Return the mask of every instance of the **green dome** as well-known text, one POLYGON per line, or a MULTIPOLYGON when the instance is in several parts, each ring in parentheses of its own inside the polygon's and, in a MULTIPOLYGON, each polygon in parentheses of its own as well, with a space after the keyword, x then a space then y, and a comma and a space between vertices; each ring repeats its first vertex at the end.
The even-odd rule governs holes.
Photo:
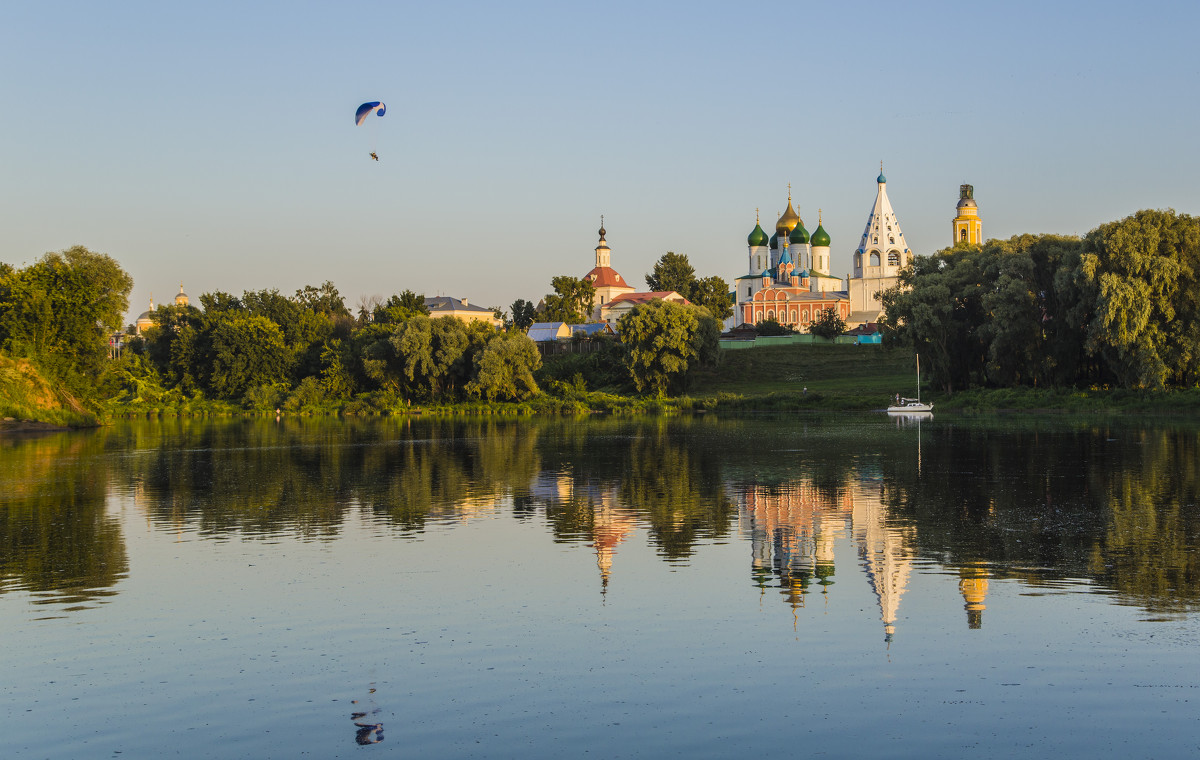
POLYGON ((778 249, 778 233, 772 235, 769 242, 769 245, 772 250, 778 249))
POLYGON ((756 226, 747 239, 749 246, 753 247, 764 246, 768 244, 768 238, 760 224, 756 223, 756 226))
POLYGON ((789 244, 804 244, 809 242, 809 234, 801 221, 791 233, 789 237, 789 244))
POLYGON ((830 247, 830 239, 827 233, 822 226, 819 225, 815 232, 812 234, 810 242, 813 247, 830 247))

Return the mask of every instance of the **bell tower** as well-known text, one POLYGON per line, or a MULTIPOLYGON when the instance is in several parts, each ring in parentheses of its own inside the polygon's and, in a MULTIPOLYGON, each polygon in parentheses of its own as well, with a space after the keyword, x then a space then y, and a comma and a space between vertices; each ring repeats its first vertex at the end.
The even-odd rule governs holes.
POLYGON ((973 185, 963 183, 960 187, 960 198, 956 207, 956 215, 953 220, 953 232, 952 245, 968 244, 973 245, 982 245, 983 241, 980 221, 977 205, 973 197, 973 185))

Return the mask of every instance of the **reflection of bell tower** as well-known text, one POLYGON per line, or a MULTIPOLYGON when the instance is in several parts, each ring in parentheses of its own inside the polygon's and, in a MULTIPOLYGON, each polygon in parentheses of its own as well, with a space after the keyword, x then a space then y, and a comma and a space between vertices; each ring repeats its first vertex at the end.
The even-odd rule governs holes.
POLYGON ((636 526, 636 518, 605 504, 597 507, 594 516, 593 531, 594 541, 593 546, 596 550, 597 564, 601 574, 602 594, 606 594, 612 571, 613 560, 617 547, 636 526))
POLYGON ((980 221, 977 205, 973 197, 973 185, 963 183, 960 187, 960 198, 956 207, 956 215, 953 220, 953 234, 952 245, 968 244, 973 245, 982 245, 983 241, 980 221))
POLYGON ((959 589, 964 599, 969 629, 980 629, 982 625, 982 611, 986 609, 985 601, 988 588, 988 582, 986 570, 979 566, 969 566, 959 569, 960 576, 959 589))

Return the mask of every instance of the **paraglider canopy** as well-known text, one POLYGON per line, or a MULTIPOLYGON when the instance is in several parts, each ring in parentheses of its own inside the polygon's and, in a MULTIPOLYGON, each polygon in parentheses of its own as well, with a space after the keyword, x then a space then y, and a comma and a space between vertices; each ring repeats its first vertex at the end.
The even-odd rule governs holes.
POLYGON ((365 120, 372 112, 376 112, 380 117, 384 116, 386 111, 386 105, 381 102, 375 101, 364 103, 357 108, 355 119, 356 126, 361 126, 365 120))

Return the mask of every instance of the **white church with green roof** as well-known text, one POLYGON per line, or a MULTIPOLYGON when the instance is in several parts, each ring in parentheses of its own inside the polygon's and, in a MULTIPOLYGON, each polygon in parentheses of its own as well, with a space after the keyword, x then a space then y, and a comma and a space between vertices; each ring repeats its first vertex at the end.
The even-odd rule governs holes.
POLYGON ((810 234, 793 206, 790 185, 786 210, 777 221, 774 234, 768 237, 759 220, 747 239, 748 249, 748 272, 735 280, 735 313, 731 321, 733 327, 773 320, 798 331, 807 332, 822 310, 832 309, 851 327, 877 322, 882 311, 879 294, 898 283, 899 271, 913 259, 886 193, 886 179, 881 171, 877 179, 877 194, 858 248, 853 255, 852 270, 845 281, 831 274, 830 254, 832 241, 823 226, 819 212, 817 229, 810 234))

